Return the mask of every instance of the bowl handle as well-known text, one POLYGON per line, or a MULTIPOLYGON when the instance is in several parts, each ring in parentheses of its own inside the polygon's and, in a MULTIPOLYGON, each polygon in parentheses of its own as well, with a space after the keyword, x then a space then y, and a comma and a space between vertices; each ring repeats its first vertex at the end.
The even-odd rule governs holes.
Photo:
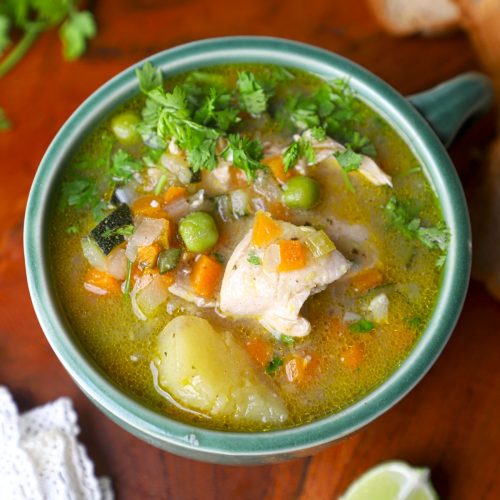
POLYGON ((469 118, 483 113, 489 110, 492 105, 494 98, 492 84, 486 76, 475 72, 468 72, 446 81, 426 91, 409 96, 409 100, 425 118, 430 124, 446 147, 450 145, 459 130, 469 118))

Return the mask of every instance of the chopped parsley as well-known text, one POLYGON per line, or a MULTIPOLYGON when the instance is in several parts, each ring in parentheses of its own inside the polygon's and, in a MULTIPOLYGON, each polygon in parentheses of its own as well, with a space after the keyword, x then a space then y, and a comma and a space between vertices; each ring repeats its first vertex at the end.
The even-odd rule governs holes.
POLYGON ((362 162, 362 156, 351 149, 345 149, 347 150, 335 152, 334 155, 341 168, 341 173, 345 183, 347 187, 351 192, 355 192, 354 187, 351 182, 347 174, 353 171, 358 170, 362 162))
POLYGON ((123 183, 127 181, 135 174, 143 170, 144 164, 140 162, 130 155, 127 151, 120 149, 113 155, 110 172, 112 179, 116 182, 123 183))
POLYGON ((255 171, 261 169, 266 168, 260 161, 263 157, 263 148, 261 143, 257 140, 252 140, 245 136, 242 136, 238 134, 234 134, 228 136, 228 143, 222 155, 226 160, 231 158, 233 165, 241 169, 245 172, 248 179, 251 180, 255 177, 255 171))
POLYGON ((267 107, 267 97, 263 87, 256 79, 252 72, 244 71, 240 73, 236 84, 238 91, 239 99, 243 109, 252 115, 259 115, 265 111, 267 107))
POLYGON ((283 364, 283 360, 280 358, 275 356, 269 363, 266 368, 266 373, 268 374, 272 374, 276 372, 283 364))
POLYGON ((73 224, 73 225, 66 227, 65 232, 68 234, 78 234, 80 230, 78 226, 73 224))
POLYGON ((162 74, 160 69, 155 67, 152 63, 146 62, 141 68, 137 68, 135 72, 138 80, 140 89, 144 94, 158 87, 162 87, 163 83, 163 79, 162 74))
POLYGON ((120 235, 123 236, 129 236, 133 234, 135 228, 132 224, 128 224, 123 226, 115 228, 111 228, 104 231, 101 235, 101 237, 105 238, 109 238, 120 235))
MULTIPOLYGON (((313 164, 316 160, 316 155, 312 145, 310 141, 305 137, 301 137, 301 138, 293 142, 288 146, 283 155, 283 159, 284 169, 287 173, 289 169, 294 167, 297 163, 300 157, 304 157, 309 164, 313 164)), ((318 127, 315 129, 319 129, 318 127)))
POLYGON ((262 265, 262 261, 260 257, 255 254, 254 252, 250 252, 247 258, 247 260, 250 264, 255 265, 262 265))
POLYGON ((293 345, 295 341, 295 340, 292 336, 284 335, 286 334, 281 334, 280 339, 281 342, 288 345, 293 345))
MULTIPOLYGON (((408 208, 400 203, 395 196, 392 196, 387 203, 384 208, 389 217, 391 224, 409 239, 415 239, 419 241, 425 246, 431 250, 438 250, 445 253, 447 249, 449 238, 449 231, 443 224, 437 227, 423 227, 420 217, 412 217, 408 208)), ((438 260, 437 265, 442 266, 446 257, 442 256, 438 260)))
POLYGON ((374 323, 366 319, 361 319, 353 323, 349 326, 349 330, 354 333, 365 333, 369 332, 373 330, 375 326, 374 323))

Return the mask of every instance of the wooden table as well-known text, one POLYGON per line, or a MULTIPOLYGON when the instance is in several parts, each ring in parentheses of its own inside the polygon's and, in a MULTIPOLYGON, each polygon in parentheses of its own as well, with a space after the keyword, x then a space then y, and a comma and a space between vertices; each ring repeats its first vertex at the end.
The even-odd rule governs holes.
MULTIPOLYGON (((23 410, 64 395, 72 398, 79 415, 83 440, 99 474, 110 474, 118 498, 231 499, 336 498, 354 478, 378 462, 395 458, 432 468, 432 478, 442 498, 459 499, 500 498, 499 447, 500 372, 498 358, 500 351, 500 307, 486 293, 480 284, 472 282, 462 317, 444 353, 426 377, 410 395, 374 423, 339 444, 309 458, 278 465, 248 468, 217 466, 194 462, 162 452, 131 436, 102 415, 74 385, 48 346, 32 309, 25 280, 22 245, 23 214, 30 185, 41 156, 63 122, 88 95, 116 73, 144 57, 174 45, 206 37, 241 34, 275 35, 307 42, 335 51, 367 67, 404 94, 420 91, 464 71, 479 67, 465 36, 459 33, 431 39, 416 37, 397 39, 384 35, 362 2, 279 0, 239 2, 237 12, 229 0, 207 1, 130 0, 119 2, 92 2, 100 31, 84 58, 74 63, 63 63, 56 34, 44 35, 22 63, 0 83, 0 102, 13 122, 12 130, 0 135, 0 383, 7 385, 23 410)), ((466 186, 473 184, 486 146, 493 133, 493 118, 490 114, 461 136, 450 151, 466 186)))

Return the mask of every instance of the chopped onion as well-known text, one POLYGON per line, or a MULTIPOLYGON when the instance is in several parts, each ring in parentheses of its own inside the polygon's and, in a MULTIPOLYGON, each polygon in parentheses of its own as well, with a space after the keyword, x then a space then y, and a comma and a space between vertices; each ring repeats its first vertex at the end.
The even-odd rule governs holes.
POLYGON ((371 315, 371 319, 377 323, 388 323, 388 316, 389 300, 385 293, 381 293, 374 297, 370 302, 367 308, 371 315))
POLYGON ((165 153, 160 158, 161 164, 178 179, 181 184, 189 184, 191 180, 192 176, 192 172, 187 163, 183 158, 177 155, 173 155, 165 153))
POLYGON ((190 211, 190 207, 188 201, 183 197, 174 200, 163 208, 165 209, 170 219, 177 220, 185 216, 190 211))
POLYGON ((167 300, 168 296, 168 289, 166 284, 160 275, 155 275, 151 281, 143 288, 138 291, 136 299, 137 304, 141 311, 147 316, 151 316, 157 308, 167 300))
POLYGON ((126 250, 126 256, 130 261, 134 262, 137 256, 137 251, 139 247, 151 245, 153 243, 163 234, 168 230, 168 222, 164 219, 157 219, 144 217, 140 223, 137 226, 133 234, 129 239, 126 250))
POLYGON ((120 281, 124 280, 126 276, 127 272, 127 262, 128 260, 125 254, 125 249, 116 247, 117 248, 113 249, 107 257, 107 272, 115 278, 120 281))
POLYGON ((230 194, 231 206, 233 215, 236 219, 246 215, 249 213, 249 206, 250 198, 248 192, 241 189, 234 190, 230 194))
POLYGON ((135 281, 134 286, 130 294, 131 303, 132 309, 135 315, 141 320, 146 321, 148 317, 144 313, 139 306, 137 302, 137 295, 140 290, 148 285, 152 280, 152 275, 145 275, 135 281))

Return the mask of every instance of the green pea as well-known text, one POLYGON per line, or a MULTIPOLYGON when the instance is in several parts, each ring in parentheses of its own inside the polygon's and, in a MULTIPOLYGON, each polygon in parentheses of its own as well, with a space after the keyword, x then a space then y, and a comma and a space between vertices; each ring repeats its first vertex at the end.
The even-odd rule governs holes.
POLYGON ((310 209, 318 203, 320 195, 320 186, 319 182, 312 178, 305 176, 296 176, 289 180, 283 187, 283 201, 288 207, 296 209, 310 209))
POLYGON ((111 127, 113 132, 119 141, 124 144, 130 144, 135 142, 140 138, 135 126, 140 120, 138 115, 130 111, 127 111, 114 116, 111 122, 111 127))
POLYGON ((212 248, 217 243, 219 236, 218 229, 212 216, 205 212, 192 212, 182 219, 179 224, 179 232, 186 247, 189 251, 199 253, 205 252, 212 248))

